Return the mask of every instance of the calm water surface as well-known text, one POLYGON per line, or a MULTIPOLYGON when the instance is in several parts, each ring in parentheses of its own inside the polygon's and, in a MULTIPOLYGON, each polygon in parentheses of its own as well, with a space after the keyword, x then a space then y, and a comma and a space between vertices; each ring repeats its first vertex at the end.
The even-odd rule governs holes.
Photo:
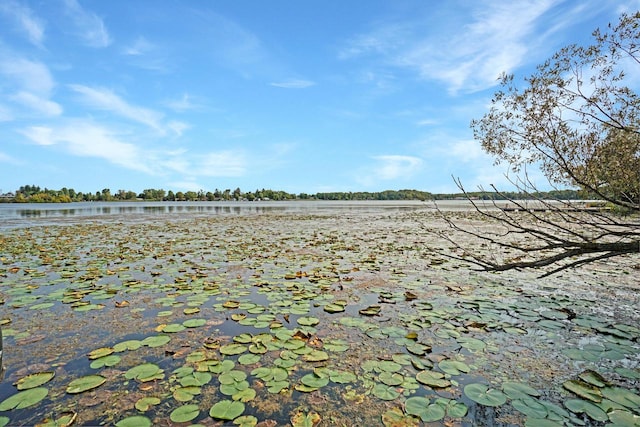
MULTIPOLYGON (((0 204, 0 229, 15 228, 59 223, 80 222, 88 219, 107 220, 147 220, 159 217, 166 219, 172 216, 180 217, 198 215, 249 215, 271 213, 312 213, 322 212, 333 213, 342 211, 363 212, 372 212, 382 210, 396 211, 401 210, 430 209, 434 207, 431 202, 410 201, 260 201, 258 202, 95 202, 31 204, 0 204)), ((461 206, 466 202, 454 201, 446 203, 461 206)))

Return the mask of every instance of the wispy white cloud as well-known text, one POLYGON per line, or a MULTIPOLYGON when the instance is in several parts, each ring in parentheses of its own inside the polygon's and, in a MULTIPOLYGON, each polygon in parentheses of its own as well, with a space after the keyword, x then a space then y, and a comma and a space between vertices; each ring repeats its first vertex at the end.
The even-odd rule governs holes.
MULTIPOLYGON (((390 22, 380 24, 369 33, 357 36, 347 42, 345 46, 338 54, 339 58, 346 59, 365 56, 372 56, 381 60, 383 65, 414 70, 421 78, 443 82, 451 93, 478 91, 495 85, 500 72, 510 72, 527 61, 532 50, 537 50, 547 37, 551 36, 552 29, 540 38, 539 26, 546 13, 559 4, 552 0, 509 2, 497 0, 487 0, 474 3, 463 11, 457 19, 462 21, 468 10, 470 15, 465 22, 458 22, 461 26, 457 32, 451 28, 447 31, 428 31, 429 26, 439 24, 418 18, 401 24, 390 22)), ((558 20, 549 27, 560 29, 567 22, 558 20)))
POLYGON ((374 164, 361 169, 357 172, 356 181, 363 185, 370 186, 378 183, 381 181, 391 181, 408 179, 418 172, 423 166, 423 161, 420 157, 403 155, 382 155, 373 157, 374 164))
POLYGON ((44 39, 45 27, 44 22, 36 16, 30 8, 15 1, 9 0, 0 1, 0 12, 6 14, 14 20, 25 34, 29 41, 40 48, 44 39))
POLYGON ((134 144, 122 141, 106 128, 89 122, 78 121, 54 127, 44 126, 33 126, 25 129, 20 132, 34 143, 43 146, 60 146, 70 154, 75 156, 100 158, 125 168, 150 173, 154 171, 146 164, 148 157, 134 144))
POLYGON ((241 150, 223 150, 225 151, 211 152, 198 156, 194 163, 195 171, 198 176, 221 177, 238 177, 244 175, 247 170, 247 163, 245 155, 241 150))
POLYGON ((62 115, 63 109, 58 103, 29 92, 19 92, 9 97, 10 99, 20 104, 39 115, 52 117, 62 115))
POLYGON ((94 13, 86 10, 79 4, 77 0, 64 0, 67 13, 71 18, 79 36, 83 39, 86 45, 97 48, 103 48, 109 46, 112 41, 107 29, 102 19, 94 13))
POLYGON ((137 56, 146 54, 154 49, 155 49, 155 45, 149 42, 146 38, 142 37, 138 37, 133 43, 127 46, 122 50, 125 55, 137 56))
POLYGON ((8 54, 0 55, 0 75, 8 83, 7 87, 14 92, 3 92, 0 85, 0 94, 7 102, 0 110, 0 120, 8 121, 21 116, 50 117, 62 114, 62 106, 51 99, 55 83, 50 71, 44 64, 8 54))
POLYGON ((201 105, 196 101, 192 95, 185 93, 179 98, 166 101, 166 106, 177 112, 183 112, 191 110, 200 109, 201 105))
POLYGON ((70 84, 69 88, 82 96, 83 101, 92 107, 97 109, 111 112, 119 116, 144 125, 164 135, 168 131, 172 131, 179 135, 189 126, 184 123, 174 121, 167 123, 164 122, 164 115, 160 112, 140 106, 132 105, 109 89, 85 86, 86 85, 70 84))
POLYGON ((43 95, 50 93, 54 86, 54 80, 47 66, 40 62, 33 61, 23 58, 10 55, 0 55, 0 73, 6 77, 11 79, 17 87, 26 91, 43 95))
POLYGON ((13 157, 5 153, 1 152, 0 153, 0 163, 4 163, 16 165, 20 164, 21 162, 13 157))
POLYGON ((144 37, 140 36, 131 43, 122 49, 122 53, 132 65, 142 69, 164 73, 171 71, 174 67, 169 58, 169 51, 166 46, 160 46, 151 42, 144 37))
POLYGON ((373 157, 380 163, 377 167, 377 175, 380 179, 387 180, 391 180, 410 176, 416 172, 421 167, 423 162, 421 158, 412 156, 398 155, 384 155, 373 157))
POLYGON ((271 86, 290 89, 302 89, 310 87, 315 85, 316 83, 312 81, 300 79, 291 79, 279 82, 274 82, 270 83, 271 86))

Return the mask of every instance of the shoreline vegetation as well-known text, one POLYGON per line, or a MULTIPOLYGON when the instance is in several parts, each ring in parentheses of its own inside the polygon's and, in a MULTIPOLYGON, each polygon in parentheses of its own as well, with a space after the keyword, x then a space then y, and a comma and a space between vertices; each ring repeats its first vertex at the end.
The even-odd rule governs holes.
POLYGON ((33 185, 24 185, 14 192, 0 193, 0 203, 64 203, 98 201, 102 202, 169 201, 252 201, 325 200, 349 201, 368 200, 450 200, 471 198, 477 200, 517 200, 532 199, 581 200, 591 197, 578 190, 569 189, 530 193, 524 192, 502 192, 482 191, 463 193, 433 193, 413 189, 389 190, 374 192, 319 192, 314 194, 302 193, 295 194, 279 190, 264 189, 246 192, 237 187, 234 191, 229 189, 209 191, 202 190, 185 192, 160 189, 146 189, 139 193, 128 190, 119 190, 113 194, 109 188, 94 192, 80 192, 65 187, 59 190, 53 190, 33 185))

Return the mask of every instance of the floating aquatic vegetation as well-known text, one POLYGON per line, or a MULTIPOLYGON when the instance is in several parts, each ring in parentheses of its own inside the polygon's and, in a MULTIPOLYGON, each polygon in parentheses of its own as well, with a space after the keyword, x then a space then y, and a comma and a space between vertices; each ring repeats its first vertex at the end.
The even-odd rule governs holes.
POLYGON ((594 309, 601 302, 587 292, 570 293, 576 281, 537 281, 515 276, 474 275, 452 262, 431 262, 428 238, 408 216, 363 216, 361 225, 336 216, 286 215, 130 223, 83 224, 11 233, 0 240, 0 250, 12 257, 0 261, 0 293, 7 309, 2 318, 10 381, 0 385, 0 425, 64 423, 62 410, 75 415, 77 424, 154 425, 161 419, 207 425, 215 421, 250 427, 262 422, 310 426, 329 420, 348 425, 354 418, 370 425, 416 426, 423 422, 469 423, 482 414, 496 414, 528 426, 599 422, 632 426, 640 415, 634 381, 639 380, 637 313, 631 308, 614 318, 594 309), (25 354, 33 355, 33 366, 11 367, 25 354), (389 223, 399 231, 388 234, 389 223), (339 231, 348 224, 349 234, 339 231))

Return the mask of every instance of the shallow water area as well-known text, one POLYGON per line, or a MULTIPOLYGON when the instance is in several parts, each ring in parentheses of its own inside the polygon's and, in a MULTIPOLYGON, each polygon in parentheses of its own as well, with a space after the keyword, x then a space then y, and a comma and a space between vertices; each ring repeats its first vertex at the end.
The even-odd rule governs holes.
MULTIPOLYGON (((513 425, 546 421, 550 425, 600 425, 640 417, 640 403, 636 403, 640 361, 637 262, 627 258, 539 280, 534 271, 491 274, 471 271, 468 265, 442 256, 437 250, 446 247, 431 231, 447 226, 428 203, 239 202, 228 204, 88 204, 68 212, 45 209, 38 214, 0 211, 0 286, 6 374, 0 386, 0 425, 48 425, 72 416, 76 425, 220 425, 233 422, 242 425, 513 425), (599 372, 607 383, 592 393, 600 393, 600 401, 586 400, 563 384, 581 381, 587 371, 599 372), (611 406, 601 414, 586 404, 580 405, 574 401, 611 406)), ((464 222, 471 213, 457 208, 451 211, 464 222)))

